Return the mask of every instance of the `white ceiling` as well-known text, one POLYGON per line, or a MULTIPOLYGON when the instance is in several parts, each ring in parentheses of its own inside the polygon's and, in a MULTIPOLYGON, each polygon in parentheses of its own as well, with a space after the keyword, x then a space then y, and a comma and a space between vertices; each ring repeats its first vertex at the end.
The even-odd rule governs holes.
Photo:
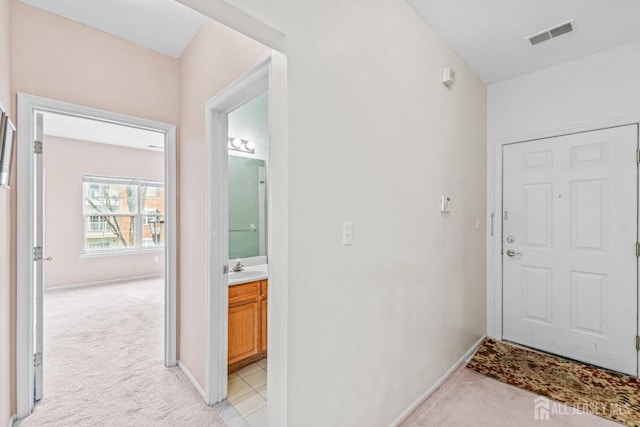
POLYGON ((164 151, 164 134, 158 132, 121 125, 90 119, 46 112, 43 121, 45 135, 106 144, 122 146, 132 148, 156 151, 160 152, 164 151))
POLYGON ((480 77, 487 84, 498 82, 629 43, 640 39, 640 1, 636 0, 413 0, 407 0, 434 31, 440 35, 447 43, 480 77), (575 19, 573 32, 534 46, 524 38, 570 20, 575 19))
POLYGON ((23 2, 69 19, 86 25, 173 57, 179 57, 189 44, 207 18, 199 13, 173 0, 20 0, 23 2))
MULTIPOLYGON (((407 0, 417 12, 462 58, 488 85, 632 42, 640 40, 640 0, 407 0), (570 20, 575 19, 573 32, 532 47, 526 37, 570 20)), ((26 3, 174 57, 179 57, 208 18, 173 0, 20 0, 26 3)))

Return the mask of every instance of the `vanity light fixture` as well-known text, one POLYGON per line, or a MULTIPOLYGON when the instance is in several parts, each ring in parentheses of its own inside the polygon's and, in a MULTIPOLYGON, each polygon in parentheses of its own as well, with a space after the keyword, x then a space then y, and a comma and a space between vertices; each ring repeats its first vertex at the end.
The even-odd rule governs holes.
POLYGON ((255 152, 255 142, 247 140, 243 140, 239 138, 235 138, 229 137, 228 142, 228 148, 231 150, 247 153, 254 154, 255 152))

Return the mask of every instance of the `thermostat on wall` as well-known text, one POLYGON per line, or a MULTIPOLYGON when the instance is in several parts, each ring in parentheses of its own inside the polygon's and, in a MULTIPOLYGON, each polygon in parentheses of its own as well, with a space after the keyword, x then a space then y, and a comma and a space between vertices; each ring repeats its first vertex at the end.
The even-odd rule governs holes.
POLYGON ((447 196, 441 196, 440 203, 440 208, 441 212, 450 212, 451 206, 451 198, 447 196))

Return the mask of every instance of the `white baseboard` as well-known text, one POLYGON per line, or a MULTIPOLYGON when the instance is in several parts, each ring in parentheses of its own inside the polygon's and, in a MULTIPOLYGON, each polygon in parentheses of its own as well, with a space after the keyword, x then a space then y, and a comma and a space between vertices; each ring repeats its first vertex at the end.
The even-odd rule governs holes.
POLYGON ((452 375, 458 368, 469 360, 480 346, 487 336, 483 335, 477 342, 470 347, 468 351, 453 364, 443 375, 440 379, 427 390, 395 420, 389 426, 397 427, 412 413, 452 375))
POLYGON ((50 292, 58 290, 65 290, 84 287, 104 285, 111 284, 123 283, 132 281, 141 280, 164 277, 164 273, 156 274, 123 278, 102 281, 90 282, 74 284, 58 286, 47 287, 43 290, 46 292, 50 292))
POLYGON ((14 423, 16 419, 16 415, 14 413, 10 418, 8 422, 8 427, 13 427, 14 423))
POLYGON ((207 400, 204 392, 198 383, 190 372, 183 363, 179 360, 178 359, 177 364, 179 368, 189 380, 192 384, 203 400, 206 403, 207 400))

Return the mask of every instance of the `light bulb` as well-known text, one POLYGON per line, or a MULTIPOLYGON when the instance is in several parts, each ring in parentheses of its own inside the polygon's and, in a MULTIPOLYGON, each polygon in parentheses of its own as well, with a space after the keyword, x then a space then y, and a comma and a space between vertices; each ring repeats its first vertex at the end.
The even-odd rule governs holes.
POLYGON ((247 141, 245 145, 246 149, 250 151, 253 151, 255 148, 255 143, 252 141, 247 141))
POLYGON ((232 138, 231 144, 233 147, 237 149, 241 147, 242 143, 242 141, 238 138, 234 138, 233 140, 232 138))

